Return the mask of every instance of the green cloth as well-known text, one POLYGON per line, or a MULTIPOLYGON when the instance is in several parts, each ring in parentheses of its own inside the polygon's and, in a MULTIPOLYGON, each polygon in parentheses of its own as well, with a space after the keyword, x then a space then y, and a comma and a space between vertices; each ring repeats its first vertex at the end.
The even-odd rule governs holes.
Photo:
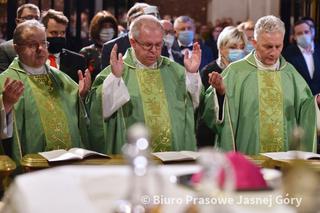
POLYGON ((17 57, 11 64, 7 70, 0 75, 0 87, 1 99, 5 81, 8 77, 12 79, 21 80, 24 84, 24 92, 18 101, 14 106, 13 111, 13 138, 2 142, 5 147, 6 153, 19 163, 20 159, 26 154, 57 149, 67 149, 73 147, 83 147, 88 148, 87 135, 87 118, 84 106, 81 99, 78 94, 78 85, 70 78, 65 74, 55 69, 50 69, 47 65, 48 74, 36 75, 27 75, 20 64, 17 57), (80 132, 79 126, 82 128, 80 132))
POLYGON ((226 88, 226 93, 223 106, 224 117, 222 118, 222 122, 217 119, 217 110, 215 110, 215 91, 211 86, 206 92, 203 108, 201 114, 207 125, 218 133, 217 146, 225 150, 236 150, 246 154, 253 155, 263 152, 268 152, 285 151, 298 148, 296 145, 292 144, 292 133, 294 128, 300 125, 304 130, 304 138, 301 145, 303 150, 310 151, 316 151, 316 119, 314 98, 308 86, 304 80, 291 64, 287 63, 283 57, 280 58, 280 69, 277 71, 263 70, 259 70, 256 64, 253 52, 242 60, 231 64, 224 70, 222 74, 226 88))
POLYGON ((194 120, 194 113, 191 96, 187 91, 185 80, 185 69, 181 66, 165 57, 161 57, 158 62, 158 68, 154 70, 137 70, 133 58, 131 49, 129 49, 124 56, 124 72, 122 77, 129 92, 130 100, 120 108, 109 118, 104 121, 102 114, 102 87, 104 79, 111 73, 111 67, 109 66, 102 71, 97 77, 93 84, 90 94, 87 100, 87 108, 89 109, 90 121, 89 135, 92 148, 97 151, 109 154, 114 154, 121 153, 121 148, 126 142, 126 130, 133 124, 137 122, 145 123, 149 128, 154 129, 154 125, 148 126, 151 123, 155 124, 151 115, 156 115, 160 112, 168 113, 168 116, 163 115, 162 122, 158 123, 158 127, 162 131, 159 133, 152 132, 151 135, 157 135, 161 137, 150 137, 152 138, 159 138, 150 142, 154 152, 157 150, 163 151, 168 150, 195 150, 196 146, 194 120), (145 72, 153 72, 151 80, 146 80, 149 75, 145 72), (167 141, 163 146, 157 146, 158 141, 167 141), (151 93, 150 97, 146 95, 149 91, 145 91, 149 86, 151 93), (158 97, 151 94, 156 94, 155 89, 158 89, 159 93, 158 97), (157 103, 155 104, 147 101, 153 99, 157 103), (143 78, 143 86, 139 79, 143 78), (168 132, 163 131, 169 126, 168 132), (148 118, 146 122, 146 114, 148 118), (137 73, 142 71, 144 73, 137 73))
POLYGON ((161 73, 160 69, 151 69, 153 70, 145 69, 137 69, 135 73, 137 78, 137 82, 141 99, 144 115, 145 125, 148 126, 151 132, 151 147, 154 152, 169 151, 171 150, 171 124, 167 101, 163 82, 162 81, 161 73), (150 85, 154 85, 151 88, 150 85))

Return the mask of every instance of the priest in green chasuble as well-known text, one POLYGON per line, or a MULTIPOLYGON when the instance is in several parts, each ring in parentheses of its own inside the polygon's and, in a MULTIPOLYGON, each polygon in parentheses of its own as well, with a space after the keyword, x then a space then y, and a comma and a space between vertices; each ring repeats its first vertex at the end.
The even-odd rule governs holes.
POLYGON ((10 156, 17 162, 26 154, 57 149, 68 149, 72 147, 88 147, 86 127, 88 123, 84 105, 81 99, 85 97, 90 87, 91 81, 90 74, 86 71, 84 77, 79 70, 79 85, 66 75, 53 67, 49 67, 46 63, 48 55, 46 35, 44 26, 37 21, 31 20, 18 25, 14 32, 13 39, 14 47, 18 55, 11 64, 7 70, 0 75, 0 89, 1 125, 0 125, 2 145, 6 154, 10 156))
POLYGON ((126 131, 133 123, 142 122, 151 130, 151 143, 152 151, 191 150, 196 150, 194 118, 194 111, 199 103, 199 96, 202 88, 201 79, 198 72, 201 58, 201 51, 198 43, 193 46, 193 51, 186 55, 184 59, 184 67, 161 55, 164 31, 160 23, 154 16, 144 15, 137 18, 130 26, 129 36, 131 47, 124 56, 117 54, 117 45, 114 46, 111 54, 110 65, 99 74, 94 82, 87 102, 90 113, 90 140, 95 150, 107 153, 121 153, 121 148, 126 142, 126 131))
POLYGON ((306 82, 295 69, 292 65, 287 62, 281 55, 285 31, 284 24, 279 18, 272 16, 266 16, 259 19, 256 24, 254 32, 254 43, 255 50, 245 58, 229 65, 221 75, 214 73, 210 74, 209 81, 211 86, 206 92, 205 103, 202 112, 202 116, 208 125, 218 133, 217 145, 225 150, 236 150, 246 154, 253 155, 263 152, 269 152, 286 151, 292 149, 301 149, 307 151, 316 151, 316 111, 315 100, 306 82), (304 137, 299 147, 295 144, 292 144, 292 139, 293 129, 299 126, 304 129, 304 137))

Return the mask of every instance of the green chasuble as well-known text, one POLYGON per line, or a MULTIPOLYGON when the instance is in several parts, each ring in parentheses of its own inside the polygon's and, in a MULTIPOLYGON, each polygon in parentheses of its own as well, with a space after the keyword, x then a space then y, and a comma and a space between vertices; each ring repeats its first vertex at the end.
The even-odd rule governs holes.
POLYGON ((151 143, 152 151, 187 150, 195 150, 196 146, 194 120, 194 112, 191 97, 186 88, 185 77, 185 68, 171 61, 167 58, 163 57, 159 60, 157 69, 137 69, 133 59, 131 49, 129 49, 124 56, 124 72, 122 77, 129 91, 130 100, 121 107, 110 117, 104 120, 102 113, 102 87, 104 79, 110 74, 111 70, 110 66, 105 69, 99 74, 94 82, 89 96, 87 100, 87 107, 90 111, 90 122, 89 135, 92 148, 97 151, 112 154, 121 153, 121 148, 126 142, 126 130, 133 124, 137 122, 145 123, 147 127, 151 130, 151 143))
POLYGON ((226 88, 226 93, 223 106, 223 116, 222 121, 216 120, 217 112, 215 109, 215 90, 211 87, 206 91, 205 104, 201 113, 207 125, 218 133, 217 145, 225 150, 237 150, 246 154, 254 155, 263 152, 268 152, 285 151, 296 148, 292 143, 291 137, 294 128, 298 126, 304 129, 304 138, 302 142, 302 149, 309 151, 316 151, 316 119, 314 98, 306 82, 295 69, 291 64, 287 63, 283 57, 280 58, 280 69, 276 71, 266 70, 258 70, 253 52, 242 60, 231 64, 224 70, 222 74, 226 88))
POLYGON ((87 117, 84 106, 78 95, 78 86, 74 81, 61 71, 47 67, 48 73, 39 75, 27 75, 20 64, 18 59, 16 58, 5 72, 0 75, 1 95, 6 78, 21 80, 24 84, 24 92, 17 103, 13 107, 13 138, 2 141, 6 154, 10 156, 17 162, 26 154, 57 149, 67 149, 73 147, 84 147, 88 148, 86 122, 87 117), (80 132, 79 126, 82 128, 80 132))

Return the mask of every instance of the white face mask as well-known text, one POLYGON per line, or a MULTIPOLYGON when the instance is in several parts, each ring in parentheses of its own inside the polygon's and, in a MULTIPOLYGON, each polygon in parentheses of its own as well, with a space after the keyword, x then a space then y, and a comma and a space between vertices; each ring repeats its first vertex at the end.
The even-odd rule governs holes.
POLYGON ((312 38, 311 36, 313 35, 309 34, 305 34, 301 35, 296 38, 297 44, 303 48, 308 48, 311 44, 312 46, 312 38))
POLYGON ((105 28, 101 30, 99 36, 100 34, 100 39, 102 43, 104 43, 112 39, 113 38, 115 33, 113 28, 105 28))
POLYGON ((175 37, 173 35, 169 34, 165 35, 163 39, 165 44, 168 48, 171 48, 173 44, 175 37))

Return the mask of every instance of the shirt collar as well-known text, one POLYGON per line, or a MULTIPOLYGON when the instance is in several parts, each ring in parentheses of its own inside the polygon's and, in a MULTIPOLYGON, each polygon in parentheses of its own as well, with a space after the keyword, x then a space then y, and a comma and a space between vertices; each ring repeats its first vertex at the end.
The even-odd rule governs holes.
POLYGON ((186 47, 184 48, 192 47, 193 46, 193 42, 192 42, 186 46, 185 45, 181 45, 183 44, 177 39, 177 40, 179 47, 186 47))
POLYGON ((53 54, 49 53, 49 55, 52 55, 56 57, 54 58, 59 58, 60 56, 60 52, 58 53, 53 54))
POLYGON ((20 61, 21 64, 23 69, 25 70, 28 75, 33 75, 46 74, 46 67, 43 65, 42 67, 38 68, 31 67, 27 65, 24 64, 20 61))
MULTIPOLYGON (((298 47, 302 53, 310 53, 310 52, 299 45, 297 44, 298 47)), ((311 47, 311 53, 315 52, 314 51, 314 43, 312 40, 311 47)))

